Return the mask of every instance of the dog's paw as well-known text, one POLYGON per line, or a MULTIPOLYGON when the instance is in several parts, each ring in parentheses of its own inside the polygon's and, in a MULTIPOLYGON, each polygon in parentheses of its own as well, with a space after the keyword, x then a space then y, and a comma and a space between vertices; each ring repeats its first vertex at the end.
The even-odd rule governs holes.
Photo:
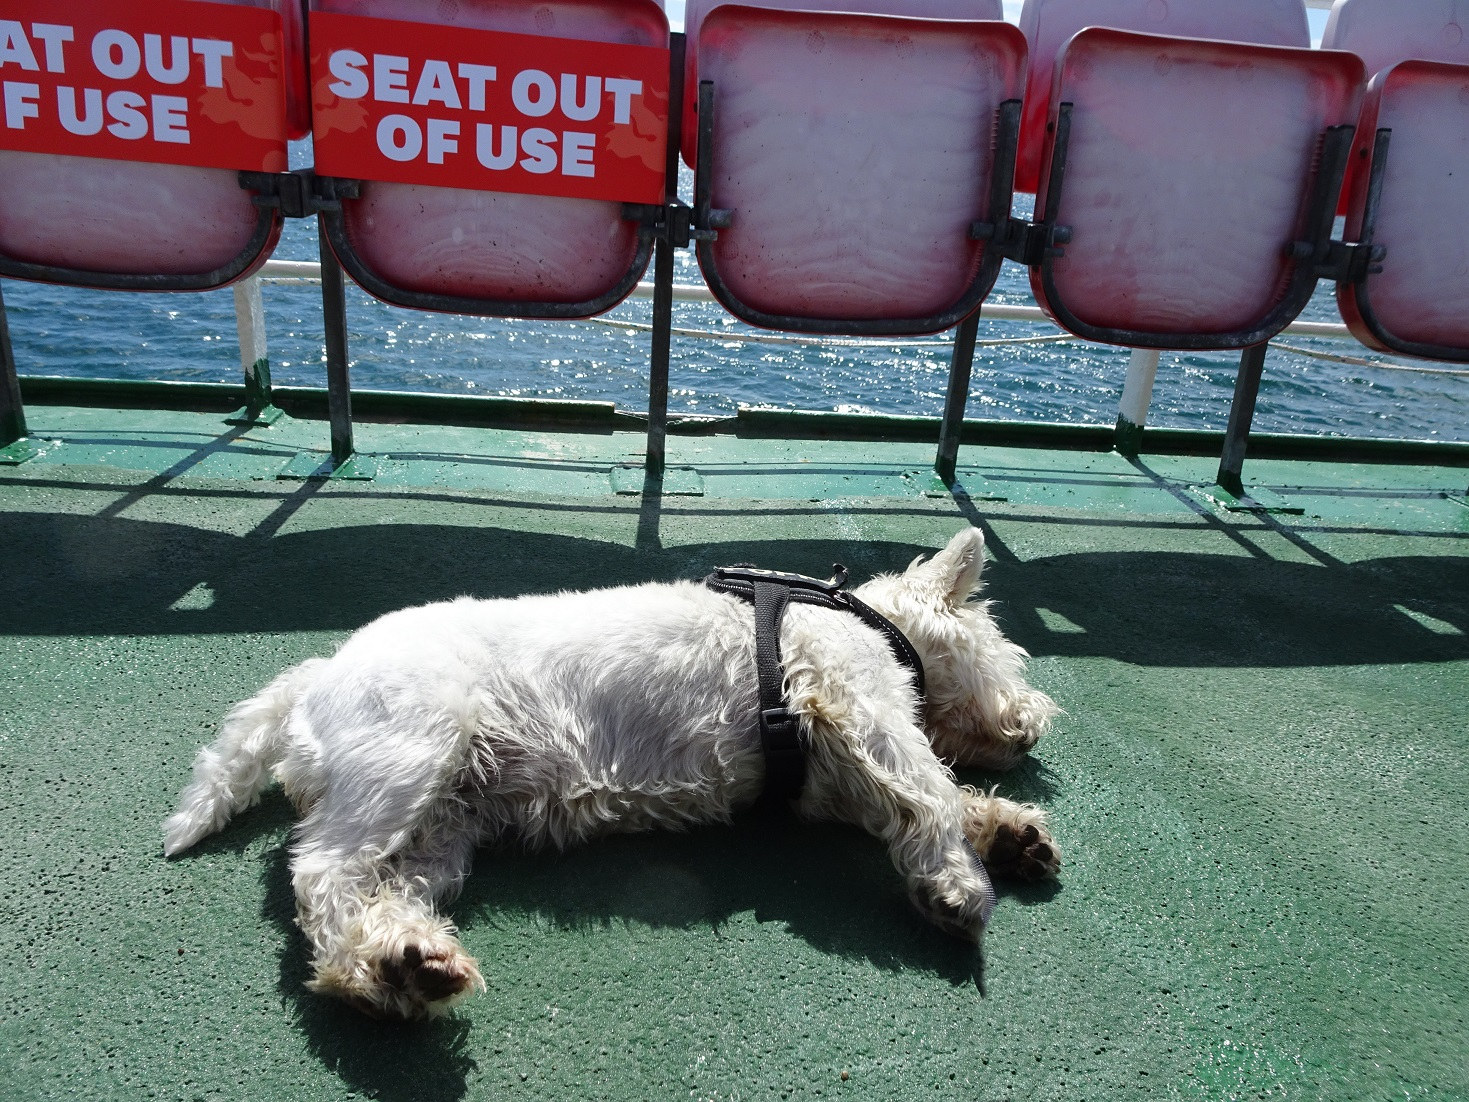
POLYGON ((909 882, 909 896, 916 909, 931 923, 946 933, 967 942, 980 943, 984 930, 986 913, 993 900, 993 893, 973 863, 973 854, 967 848, 954 855, 957 864, 917 878, 909 882))
POLYGON ((1040 808, 976 790, 967 786, 962 789, 964 805, 963 828, 965 835, 991 874, 998 877, 1026 880, 1036 880, 1056 875, 1060 866, 1060 851, 1048 828, 1045 814, 1040 808))
POLYGON ((1043 825, 1034 822, 1022 823, 999 822, 983 862, 993 875, 1015 879, 1033 881, 1055 876, 1060 868, 1060 854, 1055 842, 1043 825))
POLYGON ((377 967, 384 1002, 391 1013, 407 1018, 433 1017, 445 1012, 453 1002, 477 988, 484 989, 485 985, 473 959, 453 947, 421 945, 410 942, 403 947, 401 954, 381 960, 377 967))
POLYGON ((982 934, 982 925, 977 916, 970 915, 962 904, 935 890, 931 886, 925 885, 910 891, 910 898, 917 909, 929 922, 947 934, 965 941, 977 942, 982 934))
POLYGON ((436 945, 409 941, 398 951, 379 958, 347 962, 335 961, 317 965, 315 978, 307 983, 309 989, 338 997, 361 1012, 375 1018, 411 1020, 436 1017, 446 1012, 457 1000, 476 989, 486 989, 475 961, 453 944, 436 945))

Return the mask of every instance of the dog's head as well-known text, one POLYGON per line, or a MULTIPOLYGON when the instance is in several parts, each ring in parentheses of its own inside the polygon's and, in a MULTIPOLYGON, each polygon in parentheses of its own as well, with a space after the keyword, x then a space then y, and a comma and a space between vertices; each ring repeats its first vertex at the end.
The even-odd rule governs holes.
POLYGON ((858 589, 859 595, 894 622, 905 633, 923 660, 927 685, 927 700, 924 724, 936 754, 956 765, 1004 768, 1014 764, 1044 733, 1060 710, 1046 694, 1030 687, 1025 679, 1027 651, 1005 638, 990 615, 989 602, 977 600, 984 563, 984 537, 978 528, 964 528, 932 559, 916 559, 903 574, 881 575, 858 589))

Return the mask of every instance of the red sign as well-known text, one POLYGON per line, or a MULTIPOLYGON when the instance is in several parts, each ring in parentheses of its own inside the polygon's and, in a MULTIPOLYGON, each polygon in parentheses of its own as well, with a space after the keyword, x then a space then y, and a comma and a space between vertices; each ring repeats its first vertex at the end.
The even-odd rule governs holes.
POLYGON ((479 190, 658 203, 664 198, 664 161, 668 114, 669 52, 665 49, 459 28, 312 11, 309 24, 316 170, 323 175, 479 190))
POLYGON ((287 169, 280 16, 275 11, 193 0, 0 0, 0 149, 162 163, 278 172, 287 169))

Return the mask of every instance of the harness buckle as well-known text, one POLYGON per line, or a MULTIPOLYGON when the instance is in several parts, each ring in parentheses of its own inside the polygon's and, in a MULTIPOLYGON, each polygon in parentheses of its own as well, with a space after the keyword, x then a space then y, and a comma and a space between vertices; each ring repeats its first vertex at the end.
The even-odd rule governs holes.
POLYGON ((766 773, 764 800, 777 802, 797 798, 804 788, 806 773, 805 750, 796 717, 784 706, 761 709, 759 714, 761 743, 766 773))
POLYGON ((749 585, 758 582, 782 585, 794 590, 823 593, 830 597, 836 597, 847 583, 848 573, 843 565, 833 564, 834 575, 829 579, 824 580, 793 573, 763 569, 746 564, 717 567, 711 576, 721 582, 749 585))
POLYGON ((767 733, 773 740, 777 738, 782 740, 780 744, 767 745, 767 750, 788 752, 798 749, 799 725, 797 718, 784 706, 760 710, 760 720, 762 732, 767 733))

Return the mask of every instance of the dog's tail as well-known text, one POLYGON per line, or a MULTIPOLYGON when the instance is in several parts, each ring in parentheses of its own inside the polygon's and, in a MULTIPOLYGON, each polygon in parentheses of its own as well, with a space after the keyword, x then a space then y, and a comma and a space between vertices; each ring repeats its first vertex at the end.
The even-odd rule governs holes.
POLYGON ((269 779, 269 771, 283 758, 286 749, 285 730, 290 712, 315 678, 326 659, 311 659, 282 673, 261 692, 235 706, 227 716, 214 743, 200 750, 193 768, 193 778, 181 794, 178 810, 164 824, 164 855, 171 856, 183 851, 204 837, 221 829, 236 812, 254 804, 269 779))

